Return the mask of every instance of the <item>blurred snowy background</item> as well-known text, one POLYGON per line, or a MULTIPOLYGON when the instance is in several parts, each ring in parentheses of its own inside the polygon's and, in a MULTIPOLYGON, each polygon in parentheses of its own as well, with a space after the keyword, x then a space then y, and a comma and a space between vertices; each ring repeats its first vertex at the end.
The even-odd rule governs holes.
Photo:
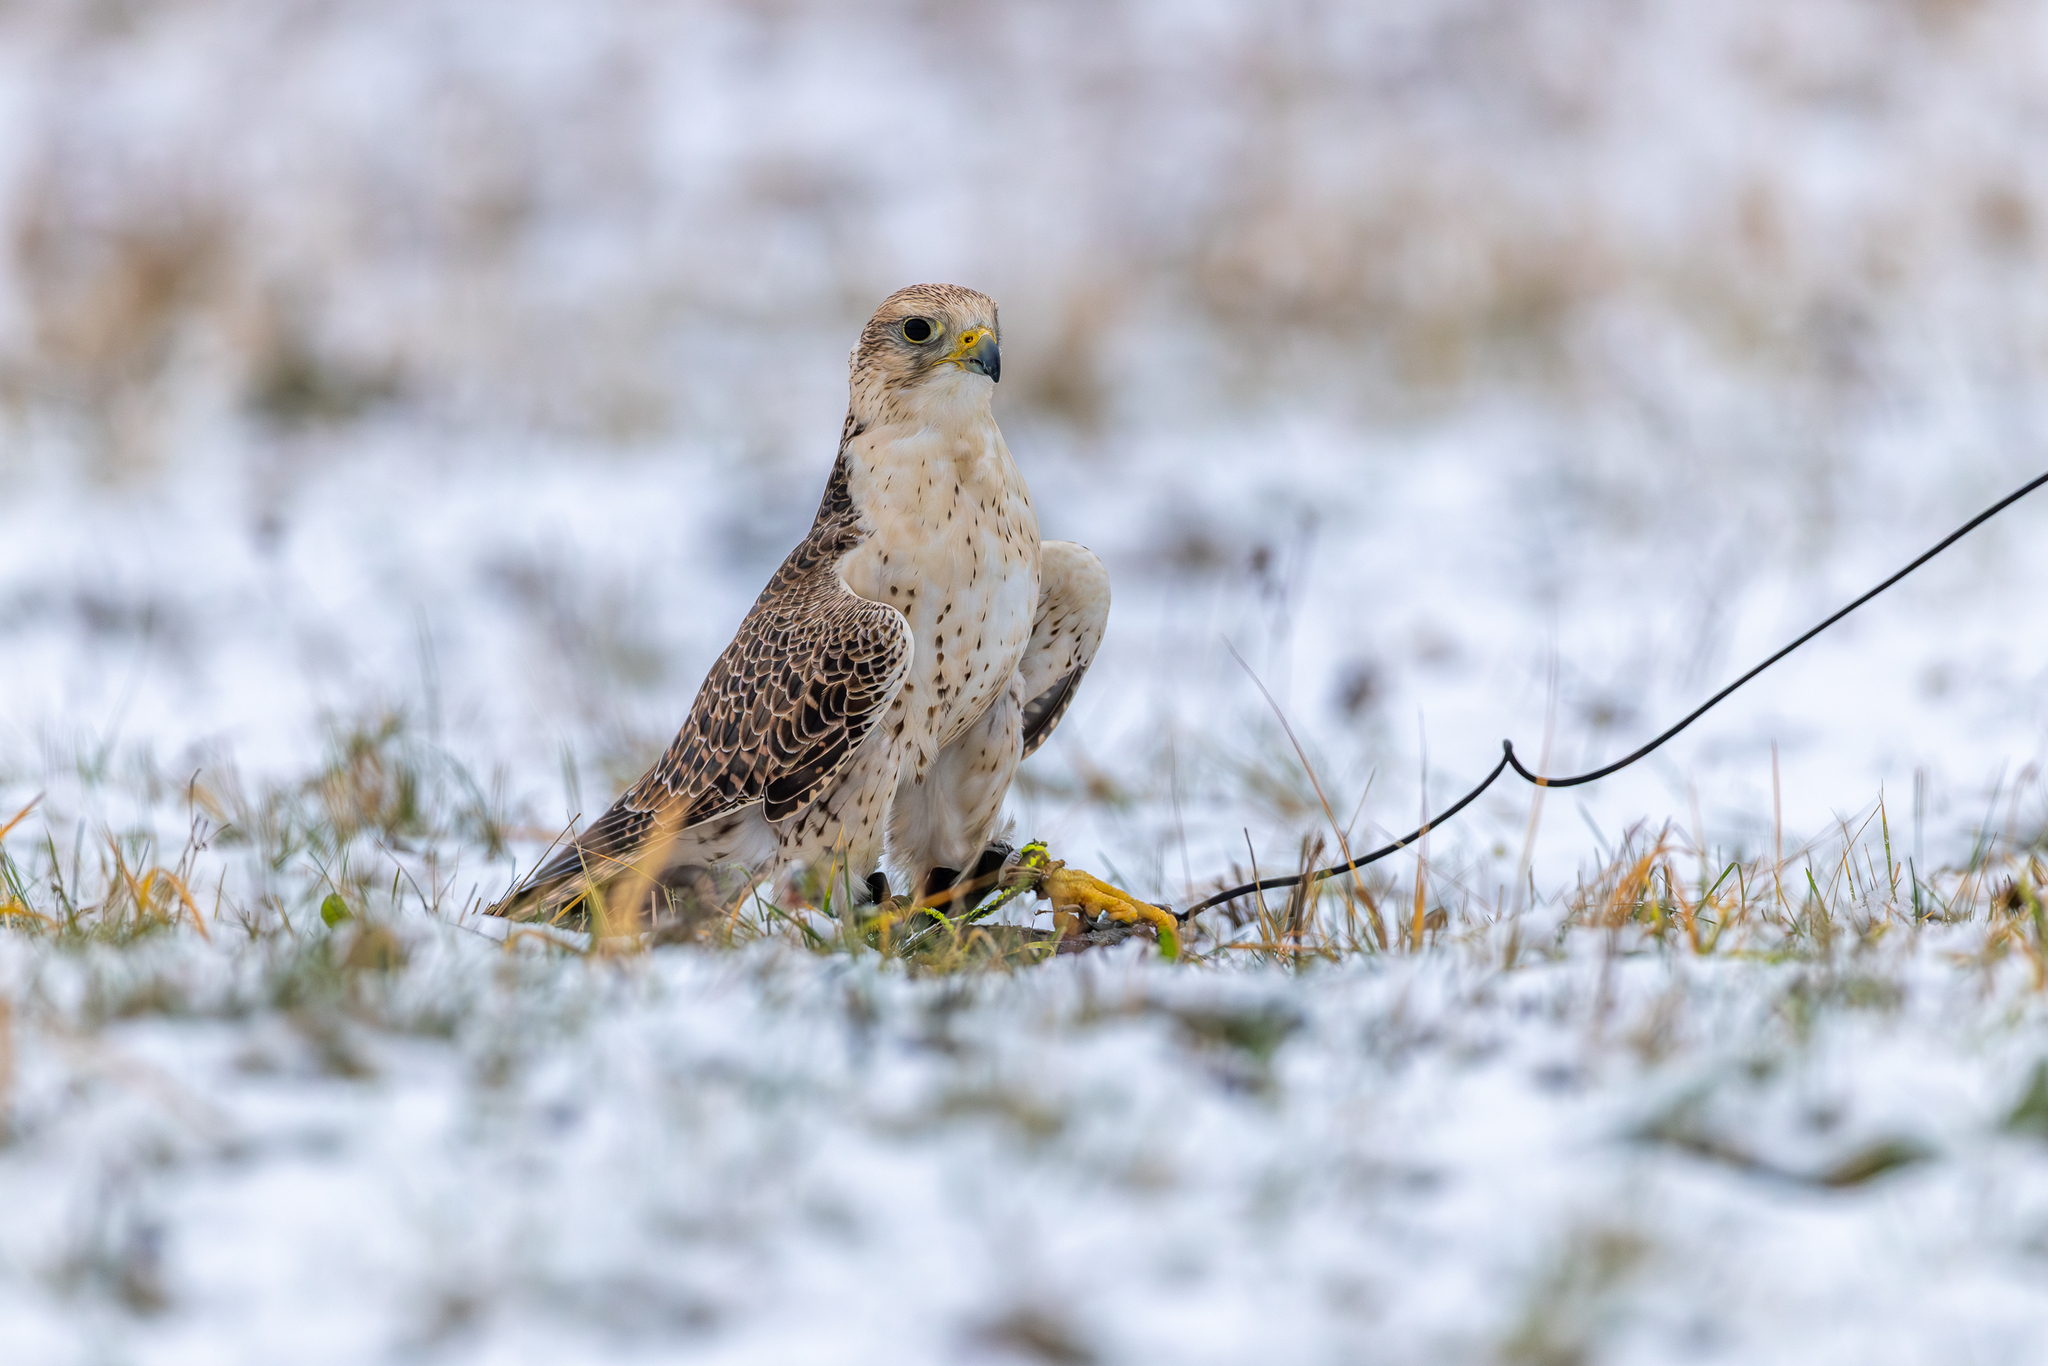
MULTIPOLYGON (((75 759, 292 771, 319 754, 324 721, 400 711, 489 774, 536 832, 595 811, 666 736, 757 587, 809 520, 844 408, 844 354, 876 300, 910 280, 965 281, 1001 300, 1007 358, 997 407, 1053 534, 1086 540, 1113 566, 1119 598, 1102 664, 1018 808, 1026 823, 1177 899, 1254 841, 1284 859, 1315 815, 1232 641, 1275 692, 1348 808, 1372 778, 1361 823, 1412 825, 1424 766, 1438 800, 1490 766, 1503 735, 1571 770, 1618 754, 2042 464, 2048 21, 2033 5, 1976 0, 1814 0, 1800 4, 1020 4, 315 3, 91 0, 0 9, 0 757, 9 791, 32 792, 75 759)), ((1751 848, 1771 824, 1771 742, 1779 745, 1786 826, 1805 833, 1924 782, 1951 836, 2042 752, 2048 634, 2032 628, 2044 512, 2024 506, 1634 772, 1582 795, 1602 840, 1641 817, 1751 848)), ((1537 866, 1564 877, 1595 850, 1584 821, 1553 802, 1537 866)), ((1527 792, 1495 800, 1456 840, 1519 847, 1527 792)))
MULTIPOLYGON (((1268 873, 1320 822, 1313 795, 1233 645, 1278 699, 1342 811, 1397 832, 1489 768, 1504 735, 1560 772, 1611 760, 2048 462, 2048 10, 2019 0, 1415 0, 1411 3, 500 0, 17 0, 0 4, 0 820, 44 791, 29 833, 153 829, 175 849, 194 774, 303 781, 345 732, 397 725, 476 773, 520 838, 451 891, 493 893, 558 828, 598 810, 666 740, 750 599, 811 517, 844 412, 845 353, 877 300, 919 279, 969 283, 1003 304, 1002 422, 1051 534, 1092 544, 1116 578, 1110 638, 1074 709, 1012 797, 1022 835, 1175 902, 1255 851, 1268 873)), ((1563 959, 1503 974, 1496 942, 1312 979, 1090 962, 956 987, 835 960, 660 953, 627 968, 519 959, 413 916, 413 972, 330 1017, 296 997, 298 972, 184 937, 94 959, 0 938, 1 1355, 13 1360, 597 1359, 682 1351, 725 1360, 1358 1360, 1517 1361, 2030 1361, 2042 1337, 2043 1165, 1999 1120, 2029 1076, 2039 1004, 1993 992, 1998 950, 1953 936, 1860 978, 1738 961, 1563 959)), ((1919 866, 1962 863, 1984 824, 2026 843, 2042 829, 2048 503, 2024 503, 1626 775, 1548 801, 1506 787, 1432 839, 1478 913, 1509 902, 1527 831, 1541 896, 1606 862, 1635 821, 1751 855, 1886 806, 1919 866)))

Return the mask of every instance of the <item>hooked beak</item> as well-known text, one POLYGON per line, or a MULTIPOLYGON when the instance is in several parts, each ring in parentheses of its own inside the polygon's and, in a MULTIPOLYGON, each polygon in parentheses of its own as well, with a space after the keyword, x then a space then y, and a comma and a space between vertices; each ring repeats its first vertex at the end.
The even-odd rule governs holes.
POLYGON ((946 360, 959 364, 962 368, 984 374, 994 382, 1000 382, 1001 363, 999 349, 992 329, 972 328, 962 334, 958 344, 946 360))

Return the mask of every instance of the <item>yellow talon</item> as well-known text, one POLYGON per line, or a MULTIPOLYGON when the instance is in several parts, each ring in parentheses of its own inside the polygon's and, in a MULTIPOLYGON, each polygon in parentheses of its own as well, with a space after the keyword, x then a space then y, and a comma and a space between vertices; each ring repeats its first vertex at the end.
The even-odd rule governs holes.
POLYGON ((1067 868, 1061 861, 1051 861, 1039 887, 1039 895, 1053 903, 1056 925, 1062 939, 1073 930, 1075 912, 1106 916, 1123 923, 1146 922, 1154 927, 1164 956, 1178 958, 1178 924, 1171 914, 1083 871, 1067 868))
MULTIPOLYGON (((1030 841, 1018 853, 1016 861, 1003 874, 998 892, 959 917, 960 924, 968 924, 996 911, 1016 897, 1031 892, 1053 904, 1058 938, 1063 940, 1075 933, 1080 915, 1103 916, 1126 924, 1147 923, 1154 928, 1164 957, 1179 958, 1178 924, 1173 915, 1085 872, 1067 867, 1062 861, 1052 859, 1043 841, 1030 841)), ((899 896, 879 904, 862 928, 886 951, 891 930, 914 917, 930 915, 942 926, 953 926, 954 920, 908 897, 899 896)), ((930 930, 920 930, 905 946, 912 949, 929 935, 930 930)))

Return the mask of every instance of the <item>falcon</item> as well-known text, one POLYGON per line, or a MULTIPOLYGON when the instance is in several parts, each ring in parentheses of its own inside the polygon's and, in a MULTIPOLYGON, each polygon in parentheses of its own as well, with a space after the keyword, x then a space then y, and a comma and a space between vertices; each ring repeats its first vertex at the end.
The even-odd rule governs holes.
MULTIPOLYGON (((1030 494, 990 410, 1002 366, 996 302, 959 285, 923 284, 896 291, 875 310, 850 358, 850 407, 815 521, 769 582, 710 671, 680 731, 661 759, 564 851, 491 910, 518 919, 618 925, 717 869, 802 874, 831 907, 922 907, 987 890, 1010 851, 993 837, 1017 764, 1044 743, 1068 708, 1104 634, 1110 600, 1108 576, 1096 555, 1074 542, 1042 541, 1030 494), (884 858, 908 894, 892 898, 884 858)), ((1104 884, 1097 910, 1137 904, 1104 884)))

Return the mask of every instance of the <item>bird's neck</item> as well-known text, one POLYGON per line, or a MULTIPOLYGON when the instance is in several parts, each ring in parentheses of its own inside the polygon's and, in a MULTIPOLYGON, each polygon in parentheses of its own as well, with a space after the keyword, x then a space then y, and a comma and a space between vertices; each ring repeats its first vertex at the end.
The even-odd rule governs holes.
POLYGON ((950 496, 953 485, 1002 484, 1017 476, 1001 432, 984 404, 979 414, 949 414, 954 420, 942 422, 899 421, 871 426, 849 440, 847 450, 857 496, 863 487, 872 494, 887 491, 894 502, 925 501, 927 497, 950 496))
POLYGON ((923 480, 942 468, 960 480, 1005 479, 1011 475, 1008 452, 989 405, 991 384, 984 378, 962 374, 888 394, 886 401, 865 403, 856 391, 847 449, 857 471, 890 483, 913 477, 923 480))

